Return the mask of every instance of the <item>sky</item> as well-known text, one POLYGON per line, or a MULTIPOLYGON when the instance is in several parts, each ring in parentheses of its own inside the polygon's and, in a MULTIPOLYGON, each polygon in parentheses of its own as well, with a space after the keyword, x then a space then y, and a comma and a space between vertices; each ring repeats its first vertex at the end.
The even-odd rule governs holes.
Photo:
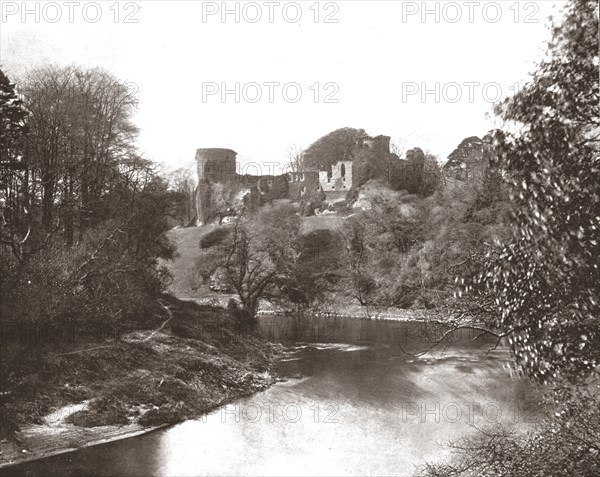
POLYGON ((305 148, 322 136, 341 127, 364 128, 370 135, 387 135, 404 150, 417 146, 437 156, 442 163, 464 137, 481 136, 499 123, 492 115, 493 104, 527 82, 549 39, 548 15, 560 13, 562 1, 380 1, 216 2, 182 1, 14 2, 0 1, 0 66, 12 80, 24 76, 27 70, 47 64, 101 66, 128 84, 140 102, 134 120, 140 129, 139 147, 146 157, 164 164, 169 169, 192 166, 196 148, 221 147, 237 150, 240 172, 267 173, 284 169, 290 146, 305 148))

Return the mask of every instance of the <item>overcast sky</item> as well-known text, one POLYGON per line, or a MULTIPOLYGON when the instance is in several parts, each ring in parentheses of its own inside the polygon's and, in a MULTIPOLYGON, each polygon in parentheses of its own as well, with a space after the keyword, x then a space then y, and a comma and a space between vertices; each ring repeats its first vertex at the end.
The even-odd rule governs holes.
POLYGON ((526 82, 549 34, 547 15, 559 12, 563 2, 548 1, 450 2, 352 1, 322 2, 226 2, 230 12, 223 17, 223 2, 169 1, 112 2, 27 2, 28 13, 23 11, 22 2, 2 1, 0 64, 8 75, 16 78, 30 68, 49 63, 103 67, 130 84, 141 102, 135 120, 141 131, 139 145, 147 157, 166 164, 170 168, 191 164, 197 147, 224 147, 236 150, 241 163, 286 163, 287 148, 294 144, 303 148, 323 135, 340 127, 364 128, 371 135, 386 134, 406 148, 417 146, 438 156, 442 162, 464 137, 483 134, 495 125, 489 115, 495 98, 508 95, 514 85, 526 82), (222 97, 223 86, 231 91, 222 97))

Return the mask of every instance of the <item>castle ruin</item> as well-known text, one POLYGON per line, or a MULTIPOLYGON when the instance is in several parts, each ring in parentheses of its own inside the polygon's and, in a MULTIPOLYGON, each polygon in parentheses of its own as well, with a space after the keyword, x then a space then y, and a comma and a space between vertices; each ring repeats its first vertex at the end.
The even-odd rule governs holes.
POLYGON ((237 152, 230 149, 218 148, 210 148, 206 149, 197 149, 196 154, 198 181, 206 181, 210 183, 231 181, 235 179, 236 169, 236 160, 237 152))
MULTIPOLYGON (((258 206, 273 199, 290 199, 297 202, 316 193, 324 194, 325 202, 333 203, 345 200, 353 186, 353 158, 351 153, 325 170, 306 170, 289 172, 281 175, 262 176, 242 175, 237 173, 237 152, 226 148, 201 148, 196 151, 198 186, 196 193, 196 224, 202 225, 212 218, 211 204, 217 187, 227 188, 230 196, 242 195, 250 207, 258 206)), ((367 149, 379 154, 390 154, 390 137, 381 135, 375 137, 365 136, 358 138, 355 145, 356 150, 367 149)))

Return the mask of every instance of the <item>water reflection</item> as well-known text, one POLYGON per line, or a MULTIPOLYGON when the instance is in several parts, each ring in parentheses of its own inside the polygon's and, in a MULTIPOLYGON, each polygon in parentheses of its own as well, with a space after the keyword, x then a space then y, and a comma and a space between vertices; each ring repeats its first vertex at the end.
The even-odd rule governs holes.
POLYGON ((486 353, 496 343, 483 337, 474 341, 473 333, 463 332, 445 341, 442 346, 419 358, 411 355, 426 349, 444 333, 443 329, 426 324, 339 318, 263 317, 259 328, 263 335, 287 345, 286 355, 279 365, 279 372, 293 378, 266 391, 222 408, 203 418, 186 422, 162 431, 21 466, 18 471, 30 475, 177 475, 410 475, 417 464, 442 458, 447 452, 441 445, 475 431, 474 427, 501 422, 523 426, 532 416, 526 406, 531 391, 525 381, 510 378, 505 366, 509 357, 505 348, 486 353))

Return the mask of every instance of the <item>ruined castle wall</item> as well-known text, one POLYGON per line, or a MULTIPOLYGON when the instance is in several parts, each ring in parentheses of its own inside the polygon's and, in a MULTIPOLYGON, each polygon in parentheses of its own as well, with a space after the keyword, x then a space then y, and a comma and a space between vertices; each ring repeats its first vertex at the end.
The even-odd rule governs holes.
POLYGON ((243 192, 250 192, 247 207, 252 210, 273 200, 291 197, 288 185, 288 179, 286 175, 266 176, 241 175, 236 173, 236 152, 230 149, 210 148, 212 149, 198 149, 196 153, 198 184, 196 192, 196 209, 197 225, 202 225, 214 219, 217 211, 213 210, 215 202, 233 202, 233 198, 243 192))
POLYGON ((340 161, 332 166, 331 175, 324 171, 319 172, 319 180, 321 187, 325 192, 338 191, 348 191, 352 188, 353 180, 353 161, 340 161))
POLYGON ((280 176, 266 176, 240 175, 236 173, 236 152, 230 149, 218 148, 198 149, 196 153, 198 184, 196 196, 197 225, 203 224, 212 219, 215 212, 210 209, 216 197, 214 184, 225 184, 226 195, 233 197, 242 192, 251 192, 248 207, 253 209, 271 201, 283 198, 299 201, 318 193, 324 193, 328 201, 342 200, 353 187, 353 162, 356 158, 356 152, 368 152, 382 157, 390 153, 390 137, 381 135, 374 137, 365 136, 357 139, 354 152, 345 155, 346 159, 333 165, 330 171, 307 171, 303 173, 290 173, 280 176), (366 148, 370 151, 360 151, 366 148))
POLYGON ((373 149, 376 153, 381 154, 390 154, 390 145, 391 137, 389 136, 380 135, 373 138, 373 149))
POLYGON ((196 209, 197 225, 203 225, 210 218, 211 184, 215 183, 234 182, 236 174, 236 159, 237 153, 231 149, 215 148, 209 148, 207 149, 198 149, 196 153, 198 184, 196 192, 196 209))
POLYGON ((197 171, 199 181, 205 180, 209 182, 228 182, 233 181, 236 173, 236 159, 237 153, 231 149, 211 148, 206 149, 199 149, 196 151, 197 171))
POLYGON ((321 190, 319 180, 319 172, 315 171, 307 171, 300 173, 289 173, 287 174, 289 185, 289 197, 291 200, 298 201, 302 199, 303 197, 312 195, 321 190))

